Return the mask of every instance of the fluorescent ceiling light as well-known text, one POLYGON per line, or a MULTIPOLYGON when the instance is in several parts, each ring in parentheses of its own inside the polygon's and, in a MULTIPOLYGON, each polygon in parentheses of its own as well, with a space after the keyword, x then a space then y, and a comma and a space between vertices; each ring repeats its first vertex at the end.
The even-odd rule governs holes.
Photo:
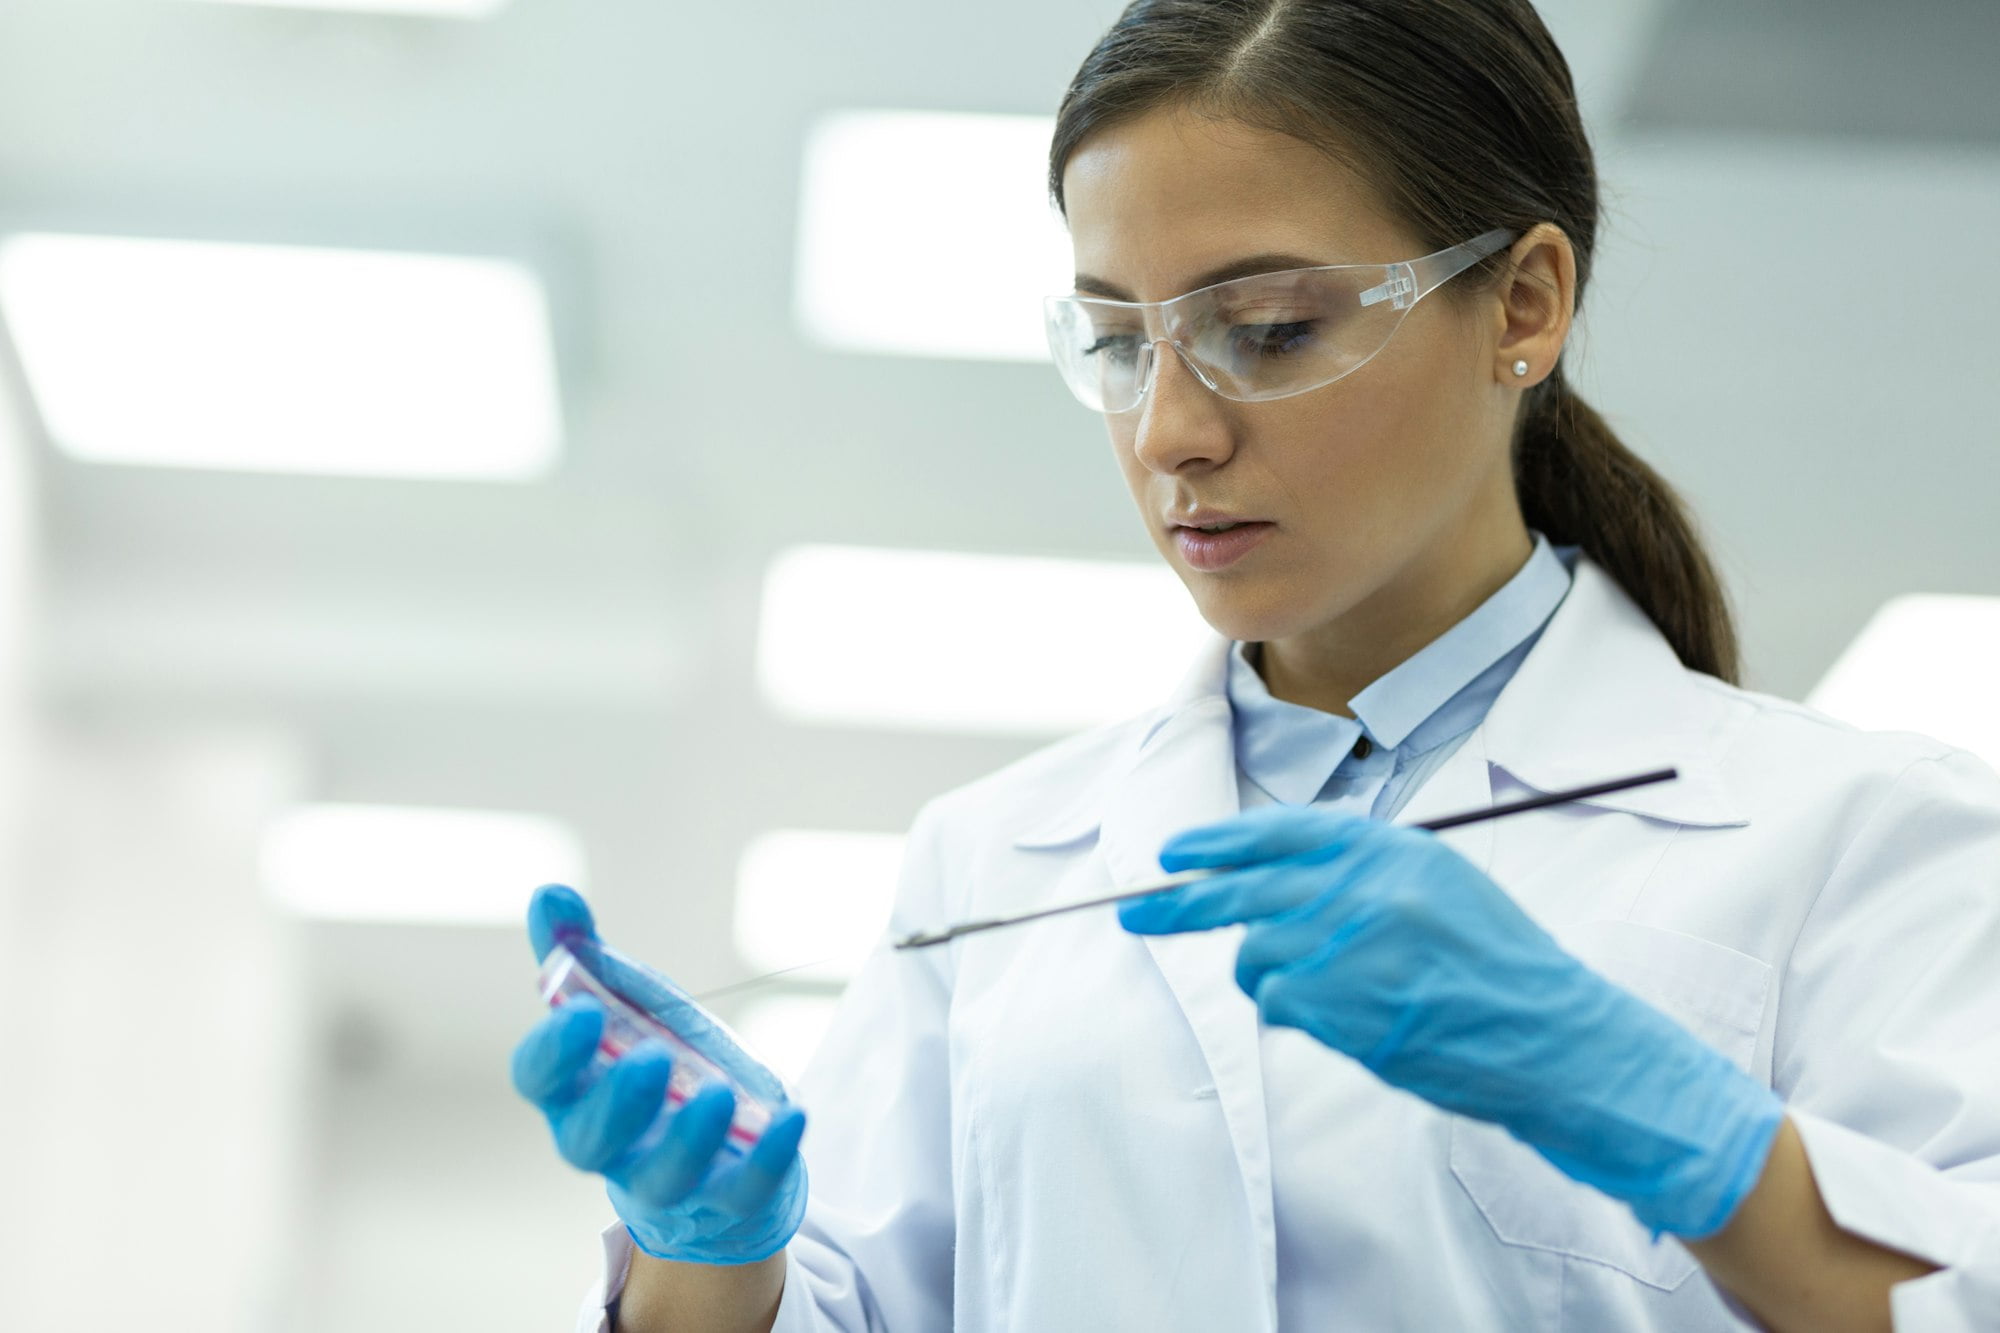
POLYGON ((777 830, 759 836, 747 847, 739 864, 735 908, 735 938, 739 954, 758 972, 795 969, 790 979, 847 979, 886 926, 906 840, 901 835, 805 830, 777 830))
POLYGON ((818 995, 769 995, 747 1004, 732 1025, 748 1051, 788 1083, 795 1083, 821 1043, 837 1009, 838 997, 818 995))
POLYGON ((63 451, 92 462, 336 474, 524 480, 547 472, 560 450, 560 412, 546 302, 538 279, 521 265, 494 259, 71 235, 22 235, 0 244, 0 303, 49 434, 63 451))
POLYGON ((881 111, 837 113, 820 119, 805 142, 794 313, 807 336, 835 348, 923 356, 1030 361, 1049 359, 1040 303, 1045 295, 1070 290, 1072 257, 1067 232, 1049 200, 1045 177, 1054 121, 1047 117, 881 111))
POLYGON ((283 8, 407 14, 464 19, 481 19, 491 17, 511 0, 205 0, 210 3, 283 8))
POLYGON ((1953 595, 1909 595, 1892 599, 1877 612, 1812 693, 1808 704, 1863 729, 1917 731, 1979 754, 1988 762, 2000 766, 2000 701, 1994 694, 1995 669, 2000 666, 2000 597, 1953 595))
POLYGON ((582 888, 585 859, 577 836, 562 822, 531 814, 431 808, 328 804, 303 807, 278 818, 266 832, 261 849, 262 878, 268 892, 288 908, 306 917, 350 921, 522 926, 533 889, 551 881, 582 888))
POLYGON ((766 573, 756 668, 768 704, 785 716, 814 722, 974 733, 1059 733, 1128 717, 1161 702, 1185 673, 1198 646, 1212 635, 1171 570, 1149 563, 802 545, 780 553, 766 573))

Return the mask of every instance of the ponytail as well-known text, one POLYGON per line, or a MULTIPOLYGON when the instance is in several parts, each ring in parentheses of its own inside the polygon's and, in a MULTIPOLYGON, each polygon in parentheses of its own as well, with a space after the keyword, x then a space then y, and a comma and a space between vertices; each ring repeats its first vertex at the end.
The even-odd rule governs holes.
POLYGON ((1570 388, 1559 369, 1531 393, 1515 445, 1514 471, 1525 522, 1557 545, 1576 545, 1610 574, 1665 636, 1683 665, 1736 684, 1739 676, 1738 646, 1732 619, 1718 577, 1697 536, 1683 500, 1659 474, 1624 445, 1599 414, 1570 388))

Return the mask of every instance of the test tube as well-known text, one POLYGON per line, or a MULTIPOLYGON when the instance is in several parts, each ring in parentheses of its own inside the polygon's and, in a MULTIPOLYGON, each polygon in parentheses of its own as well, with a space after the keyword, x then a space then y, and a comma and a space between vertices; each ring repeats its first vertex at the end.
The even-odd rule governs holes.
POLYGON ((782 1085, 743 1051, 740 1041, 711 1013, 658 974, 646 974, 646 987, 657 992, 650 1007, 620 993, 605 976, 638 968, 628 961, 606 967, 607 948, 581 936, 558 942, 544 958, 539 979, 542 998, 553 1010, 587 993, 604 1009, 605 1022, 594 1067, 603 1070, 627 1051, 651 1038, 666 1048, 672 1063, 665 1104, 676 1110, 709 1081, 730 1086, 736 1097, 735 1111, 724 1142, 724 1150, 741 1156, 757 1141, 772 1118, 773 1107, 785 1099, 782 1085), (731 1071, 690 1042, 690 1035, 698 1035, 714 1047, 718 1039, 739 1056, 737 1070, 731 1071), (650 1009, 670 1007, 693 1032, 686 1036, 650 1009))

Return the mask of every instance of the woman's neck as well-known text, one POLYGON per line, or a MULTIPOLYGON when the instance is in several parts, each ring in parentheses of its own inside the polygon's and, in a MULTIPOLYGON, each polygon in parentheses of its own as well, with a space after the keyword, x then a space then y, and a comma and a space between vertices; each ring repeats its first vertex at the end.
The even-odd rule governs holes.
POLYGON ((1492 541, 1456 545, 1451 557, 1410 568, 1338 618, 1299 635, 1258 645, 1253 661, 1273 698, 1352 718, 1351 699, 1459 623, 1520 572, 1533 552, 1533 539, 1517 518, 1512 531, 1497 533, 1492 541))

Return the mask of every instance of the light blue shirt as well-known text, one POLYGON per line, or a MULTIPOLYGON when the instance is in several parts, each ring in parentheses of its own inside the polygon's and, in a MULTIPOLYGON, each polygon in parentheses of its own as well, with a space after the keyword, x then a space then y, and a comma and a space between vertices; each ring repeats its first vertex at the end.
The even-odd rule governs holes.
POLYGON ((1226 686, 1232 709, 1240 803, 1243 810, 1271 803, 1328 805, 1385 819, 1393 817, 1427 777, 1449 757, 1482 720, 1569 589, 1577 547, 1556 548, 1537 532, 1530 558, 1506 584, 1443 635, 1361 691, 1350 702, 1353 719, 1277 699, 1270 694, 1242 641, 1232 647, 1226 686))
MULTIPOLYGON (((1554 548, 1537 532, 1529 560, 1502 588, 1440 637, 1352 698, 1353 719, 1272 698, 1240 641, 1232 647, 1227 678, 1242 809, 1271 804, 1317 804, 1389 819, 1478 726, 1569 590, 1577 547, 1554 548)), ((1271 1150, 1280 1329, 1336 1328, 1346 1320, 1356 1269, 1369 1263, 1365 1238, 1350 1225, 1356 1206, 1344 1180, 1327 1177, 1324 1138, 1344 1121, 1353 1079, 1373 1079, 1299 1031, 1266 1026, 1259 1037, 1271 1150)))

